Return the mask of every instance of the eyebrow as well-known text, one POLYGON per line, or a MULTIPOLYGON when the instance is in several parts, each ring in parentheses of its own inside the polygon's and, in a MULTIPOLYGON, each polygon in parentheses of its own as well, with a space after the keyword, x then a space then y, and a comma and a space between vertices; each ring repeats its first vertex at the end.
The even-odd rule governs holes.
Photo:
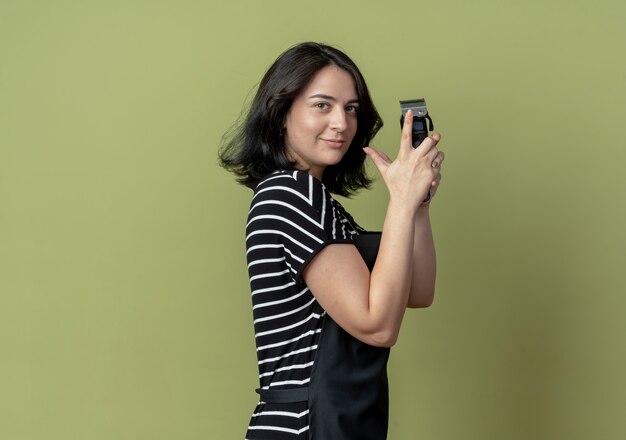
MULTIPOLYGON (((337 101, 336 98, 333 97, 329 95, 321 94, 316 94, 311 96, 310 95, 309 99, 318 98, 324 99, 336 102, 337 101)), ((354 103, 359 103, 359 100, 357 99, 353 99, 348 101, 349 104, 354 103)))

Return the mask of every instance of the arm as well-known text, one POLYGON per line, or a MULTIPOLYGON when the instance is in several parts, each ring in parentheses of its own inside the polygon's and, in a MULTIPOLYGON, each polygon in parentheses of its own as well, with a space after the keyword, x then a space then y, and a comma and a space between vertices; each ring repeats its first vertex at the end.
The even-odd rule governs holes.
POLYGON ((402 205, 391 202, 386 217, 378 256, 371 275, 355 246, 350 244, 332 244, 323 249, 309 264, 303 273, 303 278, 320 304, 341 327, 358 339, 372 346, 391 346, 395 343, 406 308, 411 281, 411 256, 414 231, 412 221, 414 214, 402 205))
POLYGON ((400 327, 409 299, 414 268, 413 257, 417 215, 419 207, 440 171, 430 165, 437 155, 436 140, 428 137, 417 150, 411 147, 411 120, 404 124, 400 151, 396 160, 392 162, 384 155, 370 148, 365 149, 381 173, 389 191, 390 199, 383 227, 380 247, 375 266, 370 274, 356 248, 348 244, 331 244, 318 253, 308 265, 303 274, 304 280, 321 305, 340 326, 359 340, 374 346, 391 346, 396 342, 400 327))
POLYGON ((415 226, 413 254, 413 272, 411 282, 411 290, 408 301, 408 307, 414 308, 430 306, 433 302, 435 289, 436 267, 436 256, 429 215, 429 205, 419 207, 416 217, 415 226))
MULTIPOLYGON (((435 290, 436 268, 436 255, 429 214, 429 210, 430 204, 435 196, 441 180, 441 168, 445 157, 444 152, 440 151, 435 159, 437 167, 440 171, 430 189, 431 196, 427 203, 422 203, 417 212, 415 223, 415 227, 413 255, 413 263, 414 267, 412 276, 411 291, 409 296, 408 307, 413 308, 429 307, 433 302, 435 290)), ((440 135, 436 133, 432 136, 438 142, 440 139, 440 135)))

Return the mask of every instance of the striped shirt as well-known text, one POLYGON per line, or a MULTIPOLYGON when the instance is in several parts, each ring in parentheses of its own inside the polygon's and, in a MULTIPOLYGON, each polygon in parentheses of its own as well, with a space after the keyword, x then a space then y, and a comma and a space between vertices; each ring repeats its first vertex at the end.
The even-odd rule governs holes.
MULTIPOLYGON (((255 189, 246 227, 246 248, 252 298, 254 326, 259 373, 260 387, 264 389, 286 389, 308 385, 322 326, 322 318, 325 313, 302 279, 302 272, 314 256, 329 243, 351 243, 353 236, 362 230, 329 193, 321 182, 304 171, 277 171, 262 180, 255 189)), ((274 404, 260 401, 252 415, 246 439, 283 439, 308 438, 308 410, 306 402, 274 404)))

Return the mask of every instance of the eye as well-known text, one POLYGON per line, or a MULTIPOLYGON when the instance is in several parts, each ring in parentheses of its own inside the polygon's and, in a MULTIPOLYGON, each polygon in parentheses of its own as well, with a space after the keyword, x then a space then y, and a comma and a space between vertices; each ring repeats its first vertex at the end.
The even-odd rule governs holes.
POLYGON ((326 110, 330 107, 328 103, 324 102, 319 102, 314 104, 315 108, 322 110, 326 110))
POLYGON ((350 113, 358 113, 359 109, 360 108, 356 105, 350 105, 346 107, 346 111, 348 111, 350 113))

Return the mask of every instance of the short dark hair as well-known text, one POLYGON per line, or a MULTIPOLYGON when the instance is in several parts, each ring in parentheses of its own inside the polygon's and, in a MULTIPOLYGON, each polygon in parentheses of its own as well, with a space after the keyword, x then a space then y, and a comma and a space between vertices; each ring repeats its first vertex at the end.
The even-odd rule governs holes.
POLYGON ((305 88, 320 69, 330 65, 334 65, 350 73, 354 80, 359 103, 359 110, 357 114, 357 129, 351 145, 339 164, 327 166, 321 180, 330 192, 345 196, 350 196, 360 189, 369 187, 371 181, 365 171, 365 154, 361 148, 367 146, 382 126, 383 122, 372 101, 364 78, 355 63, 343 52, 333 47, 321 43, 307 42, 293 46, 280 55, 264 75, 245 118, 224 136, 219 153, 219 164, 235 174, 241 184, 254 188, 263 177, 277 170, 294 169, 295 164, 289 160, 285 151, 283 135, 283 127, 286 116, 295 98, 305 88))

